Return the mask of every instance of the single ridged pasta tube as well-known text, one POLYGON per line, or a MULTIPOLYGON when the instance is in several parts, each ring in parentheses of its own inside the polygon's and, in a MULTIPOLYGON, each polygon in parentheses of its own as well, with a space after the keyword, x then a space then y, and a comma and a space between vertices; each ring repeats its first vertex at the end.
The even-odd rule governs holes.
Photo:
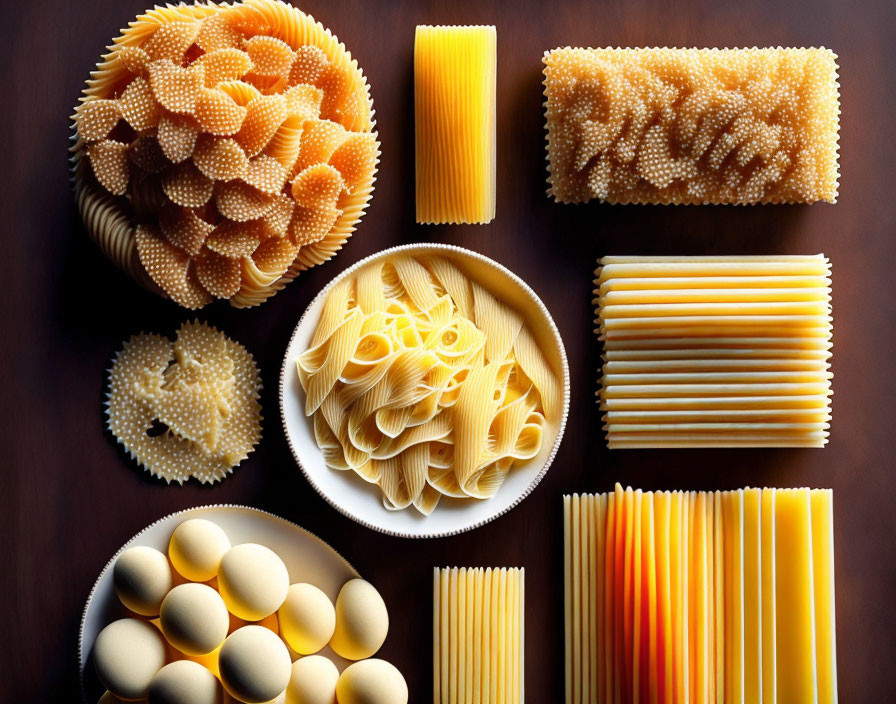
POLYGON ((674 204, 732 204, 836 202, 838 191, 839 86, 835 53, 823 48, 765 48, 737 49, 617 48, 589 49, 563 47, 544 55, 549 193, 557 202, 578 203, 596 199, 611 203, 674 204))
POLYGON ((496 65, 496 28, 492 26, 418 26, 416 30, 414 61, 415 85, 416 169, 416 220, 420 223, 488 223, 495 217, 496 65))

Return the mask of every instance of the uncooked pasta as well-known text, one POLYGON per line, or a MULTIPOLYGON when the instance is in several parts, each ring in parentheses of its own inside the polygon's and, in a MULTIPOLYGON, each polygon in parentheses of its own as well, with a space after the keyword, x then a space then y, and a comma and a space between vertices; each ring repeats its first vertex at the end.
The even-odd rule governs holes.
POLYGON ((567 47, 547 52, 544 57, 549 193, 558 202, 575 203, 596 199, 611 203, 699 204, 710 203, 738 204, 836 201, 838 190, 839 87, 835 54, 823 48, 703 49, 641 48, 574 49, 567 47))
POLYGON ((315 437, 329 468, 353 471, 382 490, 385 507, 398 510, 411 506, 428 515, 442 496, 482 499, 493 497, 514 465, 534 458, 540 452, 547 426, 557 422, 561 401, 558 380, 520 314, 469 277, 448 257, 399 255, 371 262, 341 281, 329 292, 308 350, 297 359, 298 376, 305 393, 305 413, 312 417, 315 437))
POLYGON ((834 704, 838 701, 834 580, 833 495, 830 489, 749 488, 732 491, 700 492, 623 490, 619 484, 612 493, 564 496, 565 675, 567 704, 598 702, 662 703, 807 702, 834 704))
POLYGON ((368 85, 356 62, 330 32, 301 11, 277 0, 247 0, 231 4, 208 3, 155 7, 139 17, 115 40, 86 87, 74 114, 73 165, 78 203, 87 229, 109 258, 140 282, 184 307, 198 309, 216 299, 226 299, 237 308, 258 305, 307 268, 325 261, 339 249, 356 226, 371 196, 379 151, 368 85))
POLYGON ((619 449, 645 447, 778 446, 822 447, 828 440, 830 422, 832 317, 829 261, 822 255, 706 257, 603 257, 596 273, 597 332, 604 348, 604 364, 599 395, 609 447, 619 449))

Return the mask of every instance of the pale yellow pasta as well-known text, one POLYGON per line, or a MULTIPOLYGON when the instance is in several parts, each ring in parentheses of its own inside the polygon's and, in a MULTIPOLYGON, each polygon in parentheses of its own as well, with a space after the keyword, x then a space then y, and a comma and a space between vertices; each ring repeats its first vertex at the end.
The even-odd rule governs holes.
POLYGON ((543 448, 547 424, 559 422, 561 400, 558 380, 520 315, 464 273, 446 257, 402 255, 365 265, 330 290, 309 347, 297 360, 298 378, 305 392, 305 413, 313 417, 314 436, 328 466, 336 470, 350 469, 382 490, 384 506, 391 511, 412 507, 428 515, 442 496, 483 499, 493 497, 515 464, 536 458, 543 448))
POLYGON ((525 570, 521 568, 434 568, 433 655, 434 677, 433 700, 437 704, 465 704, 475 702, 482 704, 518 704, 524 700, 524 655, 525 570))
POLYGON ((832 333, 830 262, 822 255, 769 256, 673 257, 604 257, 596 279, 597 332, 604 345, 604 365, 600 396, 609 447, 822 446, 827 442, 830 419, 831 372, 829 363, 832 333))

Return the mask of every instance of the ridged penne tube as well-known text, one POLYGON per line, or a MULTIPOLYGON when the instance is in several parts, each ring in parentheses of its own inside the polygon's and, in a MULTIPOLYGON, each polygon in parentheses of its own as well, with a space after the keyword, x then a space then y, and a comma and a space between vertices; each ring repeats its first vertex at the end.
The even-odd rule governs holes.
POLYGON ((477 703, 482 704, 521 704, 525 697, 524 665, 525 617, 525 570, 521 568, 434 568, 433 597, 433 666, 434 676, 433 701, 437 704, 477 703))
POLYGON ((495 217, 496 67, 496 30, 494 26, 421 26, 416 29, 414 58, 415 123, 416 127, 416 220, 421 223, 488 223, 495 217))
POLYGON ((604 257, 596 273, 597 333, 604 346, 604 365, 599 396, 610 448, 744 446, 823 446, 827 441, 830 423, 832 315, 829 261, 821 255, 716 257, 604 257))
POLYGON ((618 48, 586 49, 566 47, 547 52, 544 57, 549 195, 561 203, 576 203, 596 199, 612 203, 676 204, 726 203, 731 204, 836 202, 838 192, 839 86, 835 53, 823 48, 761 48, 739 49, 618 48))
POLYGON ((614 493, 563 496, 565 661, 566 701, 570 704, 593 702, 640 702, 652 704, 810 701, 837 702, 832 503, 831 490, 789 489, 747 489, 721 492, 633 491, 617 485, 614 493))
POLYGON ((299 381, 305 392, 305 412, 314 417, 314 435, 327 464, 338 470, 350 469, 382 489, 384 507, 394 511, 412 506, 427 514, 434 509, 440 497, 487 499, 494 496, 516 464, 532 460, 543 450, 548 430, 560 422, 561 400, 559 381, 521 315, 445 257, 401 255, 364 265, 333 287, 327 295, 308 349, 296 359, 299 381))

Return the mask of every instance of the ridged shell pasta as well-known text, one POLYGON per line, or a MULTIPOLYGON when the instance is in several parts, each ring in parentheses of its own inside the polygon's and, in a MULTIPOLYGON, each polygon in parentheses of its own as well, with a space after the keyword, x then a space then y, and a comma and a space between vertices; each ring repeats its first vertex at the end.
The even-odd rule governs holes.
POLYGON ((268 298, 305 269, 331 258, 353 231, 370 199, 379 153, 369 89, 357 63, 329 31, 297 9, 276 0, 247 0, 233 4, 215 3, 157 7, 138 17, 115 41, 92 77, 74 113, 73 164, 78 204, 89 233, 114 262, 141 282, 186 308, 199 308, 219 297, 238 307, 254 306, 268 298), (321 166, 330 169, 340 178, 324 198, 305 188, 305 173, 321 166), (329 137, 322 149, 319 136, 323 129, 329 137))
POLYGON ((484 499, 494 496, 515 463, 533 458, 540 452, 547 424, 558 421, 560 396, 558 381, 520 315, 471 278, 447 257, 399 255, 369 263, 337 284, 328 294, 309 348, 297 360, 298 376, 305 393, 305 413, 313 418, 314 435, 329 468, 352 471, 381 488, 385 507, 396 510, 411 506, 428 515, 442 496, 484 499))

